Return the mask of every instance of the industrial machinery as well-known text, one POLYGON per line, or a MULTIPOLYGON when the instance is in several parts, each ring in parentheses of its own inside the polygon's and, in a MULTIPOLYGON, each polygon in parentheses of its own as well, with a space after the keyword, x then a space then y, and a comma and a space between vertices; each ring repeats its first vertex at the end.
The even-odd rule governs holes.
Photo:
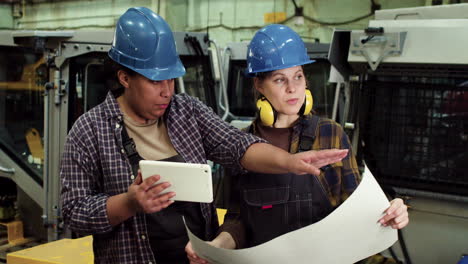
POLYGON ((343 121, 352 137, 360 155, 389 196, 403 197, 410 206, 410 225, 400 232, 400 247, 394 246, 392 251, 405 263, 456 263, 468 250, 468 237, 465 233, 468 229, 468 130, 468 54, 465 47, 468 42, 468 4, 413 8, 378 11, 366 30, 336 31, 333 40, 340 43, 331 43, 342 48, 335 55, 332 64, 342 76, 349 102, 346 117, 343 121), (348 53, 343 51, 344 46, 349 47, 348 53))
MULTIPOLYGON (((69 130, 77 118, 86 111, 103 101, 108 90, 106 83, 108 75, 104 65, 113 37, 113 30, 99 30, 97 31, 0 31, 0 57, 2 62, 0 66, 0 175, 2 180, 9 181, 10 185, 2 184, 0 191, 1 207, 6 208, 0 211, 6 214, 11 206, 12 195, 17 197, 15 202, 19 216, 24 222, 25 234, 47 241, 55 240, 67 235, 61 221, 59 197, 60 193, 59 163, 64 143, 69 130), (8 190, 4 187, 11 186, 11 182, 15 183, 8 190)), ((218 58, 210 52, 208 34, 202 33, 174 32, 178 52, 188 73, 176 81, 176 92, 185 92, 198 98, 217 111, 216 93, 219 79, 214 78, 212 66, 212 59, 218 58)))

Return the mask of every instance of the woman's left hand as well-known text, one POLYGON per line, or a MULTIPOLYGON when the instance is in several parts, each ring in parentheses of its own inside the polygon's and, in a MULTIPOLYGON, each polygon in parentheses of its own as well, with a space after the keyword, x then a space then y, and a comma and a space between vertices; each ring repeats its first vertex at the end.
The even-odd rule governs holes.
POLYGON ((385 215, 378 221, 384 226, 390 226, 395 229, 401 229, 408 225, 409 221, 407 207, 404 203, 402 199, 398 198, 396 198, 390 202, 390 207, 385 211, 385 215))

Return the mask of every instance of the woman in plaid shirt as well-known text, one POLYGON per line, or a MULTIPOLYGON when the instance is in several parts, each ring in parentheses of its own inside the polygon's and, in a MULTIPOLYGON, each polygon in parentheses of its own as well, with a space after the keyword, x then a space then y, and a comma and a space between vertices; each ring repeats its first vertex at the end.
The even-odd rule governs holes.
MULTIPOLYGON (((255 246, 268 241, 276 237, 316 222, 324 218, 343 202, 356 188, 360 179, 359 173, 355 158, 351 151, 344 159, 327 167, 318 175, 299 175, 295 173, 287 173, 274 175, 255 172, 250 172, 235 176, 230 203, 224 222, 219 231, 219 235, 211 242, 214 246, 233 249, 255 246)), ((333 121, 310 114, 313 100, 307 85, 302 65, 314 62, 308 56, 303 42, 297 33, 283 25, 269 25, 258 31, 250 43, 247 53, 247 67, 246 74, 254 78, 254 88, 259 95, 257 105, 259 112, 257 118, 246 131, 267 140, 276 146, 292 153, 300 153, 304 151, 330 149, 350 149, 349 139, 339 124, 333 121)), ((407 207, 401 199, 394 199, 384 215, 379 221, 383 225, 399 229, 404 227, 409 223, 407 207)), ((196 255, 189 244, 186 249, 187 254, 192 263, 208 263, 196 255)))
POLYGON ((116 68, 115 73, 120 90, 109 92, 104 102, 82 115, 73 126, 68 135, 62 158, 60 171, 62 187, 61 195, 63 220, 73 232, 82 235, 92 235, 95 263, 189 263, 184 248, 188 240, 180 215, 185 215, 190 227, 195 229, 198 235, 207 239, 213 239, 218 224, 214 204, 186 203, 174 203, 170 199, 175 193, 160 194, 170 183, 162 183, 152 186, 160 177, 155 175, 143 181, 134 164, 133 157, 157 160, 168 160, 192 163, 205 163, 209 159, 226 166, 268 173, 319 173, 318 168, 339 161, 347 154, 347 150, 310 151, 294 155, 265 143, 262 139, 235 129, 223 121, 210 109, 198 100, 187 95, 174 95, 174 79, 183 75, 185 70, 177 54, 172 32, 166 22, 159 16, 145 7, 129 8, 118 20, 113 43, 109 55, 116 68), (136 147, 127 143, 131 137, 136 147))

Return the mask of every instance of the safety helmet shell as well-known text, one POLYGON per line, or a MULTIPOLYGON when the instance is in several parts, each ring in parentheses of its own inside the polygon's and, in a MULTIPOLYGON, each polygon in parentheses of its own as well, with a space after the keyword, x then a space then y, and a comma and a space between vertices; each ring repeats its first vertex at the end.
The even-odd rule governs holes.
POLYGON ((164 19, 149 9, 144 7, 135 7, 127 10, 119 19, 116 26, 115 33, 112 46, 108 53, 109 57, 116 62, 154 81, 165 80, 179 77, 185 75, 185 69, 181 61, 177 52, 172 30, 164 19))
POLYGON ((314 60, 310 60, 303 41, 297 33, 287 26, 276 24, 271 24, 260 29, 254 36, 248 47, 247 54, 247 67, 245 71, 245 74, 250 77, 254 77, 258 72, 265 72, 288 68, 315 62, 314 60))

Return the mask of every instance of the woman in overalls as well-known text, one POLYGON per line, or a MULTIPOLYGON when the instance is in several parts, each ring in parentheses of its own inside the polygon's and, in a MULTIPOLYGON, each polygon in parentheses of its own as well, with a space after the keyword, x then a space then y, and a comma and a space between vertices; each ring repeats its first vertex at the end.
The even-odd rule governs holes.
MULTIPOLYGON (((302 65, 315 62, 309 58, 304 44, 299 35, 288 27, 283 25, 268 25, 257 32, 248 47, 246 74, 253 78, 257 101, 258 115, 247 131, 265 139, 274 145, 292 153, 305 151, 336 148, 341 149, 350 149, 348 155, 341 161, 323 168, 321 175, 271 174, 250 173, 234 176, 233 193, 223 226, 221 226, 218 237, 210 243, 216 246, 226 248, 242 248, 256 246, 286 233, 314 223, 324 218, 349 197, 359 184, 360 178, 358 167, 349 140, 342 127, 334 121, 312 114, 313 99, 309 90, 302 65)), ((384 215, 379 221, 382 225, 400 229, 407 225, 409 220, 406 206, 401 199, 394 199, 384 215)), ((207 263, 194 253, 190 246, 185 249, 192 263, 207 263)))

